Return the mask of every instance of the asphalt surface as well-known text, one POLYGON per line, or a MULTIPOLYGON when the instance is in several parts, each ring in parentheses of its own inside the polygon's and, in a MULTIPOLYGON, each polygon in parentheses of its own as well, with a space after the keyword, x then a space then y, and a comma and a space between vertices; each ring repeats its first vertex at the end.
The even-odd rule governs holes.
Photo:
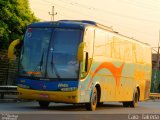
POLYGON ((137 120, 148 120, 153 119, 160 120, 160 100, 148 100, 150 101, 141 102, 139 103, 139 107, 135 108, 124 108, 121 103, 114 102, 110 102, 104 103, 104 105, 97 108, 96 111, 86 111, 85 106, 83 105, 62 104, 60 103, 51 103, 49 107, 44 109, 40 108, 37 102, 35 101, 19 101, 17 102, 13 101, 7 102, 1 101, 0 106, 0 119, 5 120, 55 120, 118 120, 130 120, 128 119, 137 120))

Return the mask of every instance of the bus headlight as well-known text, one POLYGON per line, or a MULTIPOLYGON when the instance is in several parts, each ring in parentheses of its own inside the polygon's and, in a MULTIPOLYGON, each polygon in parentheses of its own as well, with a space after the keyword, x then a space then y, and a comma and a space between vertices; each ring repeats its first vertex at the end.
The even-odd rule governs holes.
POLYGON ((29 89, 30 87, 26 85, 22 84, 18 84, 18 87, 25 88, 25 89, 29 89))
POLYGON ((69 88, 61 88, 61 91, 66 91, 64 92, 73 91, 77 90, 77 87, 71 87, 69 88))

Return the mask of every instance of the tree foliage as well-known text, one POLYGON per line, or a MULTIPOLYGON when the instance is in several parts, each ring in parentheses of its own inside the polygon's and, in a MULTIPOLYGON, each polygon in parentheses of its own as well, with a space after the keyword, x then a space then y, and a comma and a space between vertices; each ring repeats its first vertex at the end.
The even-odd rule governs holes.
POLYGON ((29 3, 28 0, 0 0, 0 48, 2 48, 7 49, 9 44, 12 40, 18 39, 22 39, 23 37, 24 32, 28 24, 29 24, 33 22, 38 21, 34 15, 31 11, 29 7, 29 3))

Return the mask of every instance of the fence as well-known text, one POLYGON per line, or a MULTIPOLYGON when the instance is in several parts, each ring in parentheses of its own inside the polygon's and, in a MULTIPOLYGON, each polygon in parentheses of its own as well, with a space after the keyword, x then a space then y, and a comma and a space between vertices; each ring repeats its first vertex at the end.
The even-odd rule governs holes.
POLYGON ((7 51, 5 50, 0 50, 0 86, 11 85, 16 85, 16 79, 18 71, 18 59, 14 60, 8 60, 7 55, 7 51))

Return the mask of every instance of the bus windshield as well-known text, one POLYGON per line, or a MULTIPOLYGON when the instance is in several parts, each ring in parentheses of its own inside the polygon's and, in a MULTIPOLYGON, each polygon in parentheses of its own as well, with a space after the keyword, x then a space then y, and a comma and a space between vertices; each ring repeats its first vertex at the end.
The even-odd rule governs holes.
POLYGON ((28 28, 28 29, 25 36, 23 49, 22 51, 20 63, 20 76, 32 77, 45 78, 53 79, 55 78, 60 80, 61 79, 76 79, 78 78, 79 64, 76 59, 78 47, 79 44, 82 39, 82 30, 76 29, 56 28, 28 28))

